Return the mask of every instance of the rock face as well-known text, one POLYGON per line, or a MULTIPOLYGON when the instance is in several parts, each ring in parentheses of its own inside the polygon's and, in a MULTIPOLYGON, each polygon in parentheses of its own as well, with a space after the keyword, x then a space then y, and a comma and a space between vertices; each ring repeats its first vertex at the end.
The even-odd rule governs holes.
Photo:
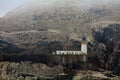
MULTIPOLYGON (((100 29, 105 27, 109 27, 109 25, 114 26, 112 27, 117 26, 114 24, 118 24, 119 26, 119 19, 120 7, 118 2, 118 4, 114 4, 108 5, 108 4, 97 6, 83 7, 82 6, 77 4, 81 1, 79 0, 75 0, 77 1, 72 0, 68 0, 62 1, 64 0, 57 0, 59 1, 54 1, 52 2, 48 5, 47 3, 42 5, 37 4, 33 5, 34 4, 24 5, 19 7, 9 12, 3 17, 0 20, 0 37, 1 39, 18 46, 21 48, 27 48, 27 51, 31 51, 28 53, 50 53, 56 50, 63 50, 64 45, 68 40, 68 46, 72 46, 73 47, 69 49, 72 50, 80 50, 80 45, 77 43, 80 43, 83 36, 86 36, 89 42, 93 41, 97 41, 99 39, 101 40, 103 36, 99 36, 97 39, 97 35, 100 29), (93 29, 98 31, 94 36, 93 34, 93 29), (67 7, 66 5, 67 3, 67 7), (54 47, 53 45, 54 43, 54 47)), ((116 33, 112 34, 115 35, 115 34, 116 33)), ((109 35, 108 35, 106 36, 111 36, 109 35)))
POLYGON ((1 36, 6 40, 9 42, 13 42, 14 44, 21 45, 29 45, 37 43, 39 43, 42 41, 50 42, 53 41, 60 41, 64 42, 66 39, 66 37, 69 37, 69 40, 73 39, 74 40, 81 40, 84 34, 88 39, 90 41, 94 40, 91 29, 93 27, 108 27, 106 26, 112 23, 119 23, 119 12, 120 6, 118 5, 111 4, 111 6, 109 5, 102 5, 101 3, 101 6, 91 6, 90 8, 86 7, 84 8, 77 4, 81 1, 79 0, 75 0, 77 1, 72 0, 68 0, 64 1, 58 0, 58 2, 53 2, 49 5, 44 4, 42 5, 37 4, 35 5, 31 4, 27 5, 24 5, 7 13, 0 21, 0 26, 1 36))
POLYGON ((9 80, 7 79, 18 80, 49 80, 47 79, 54 80, 58 80, 60 79, 69 80, 73 79, 71 80, 78 80, 78 79, 82 80, 89 79, 87 80, 92 79, 97 79, 101 80, 105 79, 109 80, 113 79, 114 80, 119 80, 120 78, 119 76, 116 76, 111 73, 113 72, 103 71, 105 72, 100 72, 88 70, 79 70, 78 69, 77 74, 75 70, 72 70, 72 73, 66 74, 62 71, 64 70, 62 66, 50 67, 49 67, 44 64, 39 63, 25 62, 18 62, 20 63, 12 62, 0 62, 0 79, 2 80, 6 79, 9 80))
POLYGON ((102 60, 104 63, 108 63, 106 65, 108 69, 110 69, 114 67, 115 67, 115 63, 117 66, 120 62, 118 58, 119 56, 120 43, 119 38, 120 40, 120 31, 119 33, 120 29, 120 25, 118 24, 114 24, 110 25, 106 28, 99 30, 95 35, 96 42, 97 40, 99 44, 103 44, 101 45, 100 45, 98 49, 101 50, 102 50, 103 53, 98 53, 97 56, 98 54, 98 58, 100 58, 100 54, 101 55, 101 59, 98 59, 101 60, 102 58, 102 60), (117 65, 116 63, 117 61, 117 65))
POLYGON ((0 40, 0 53, 7 53, 11 54, 15 53, 19 53, 23 51, 25 50, 23 49, 22 49, 15 45, 11 43, 7 42, 3 40, 0 40))
POLYGON ((32 77, 36 78, 34 77, 41 78, 47 78, 48 77, 49 78, 54 77, 59 74, 63 73, 63 68, 61 66, 57 66, 52 68, 46 66, 46 65, 38 63, 26 62, 14 63, 16 62, 9 63, 11 62, 0 62, 0 73, 1 71, 0 75, 2 79, 10 79, 14 80, 21 77, 26 78, 28 77, 32 77))
POLYGON ((120 78, 120 77, 116 77, 118 76, 114 77, 116 76, 110 77, 105 75, 109 73, 108 72, 104 72, 90 71, 78 71, 77 75, 75 76, 74 76, 73 80, 119 80, 120 78))

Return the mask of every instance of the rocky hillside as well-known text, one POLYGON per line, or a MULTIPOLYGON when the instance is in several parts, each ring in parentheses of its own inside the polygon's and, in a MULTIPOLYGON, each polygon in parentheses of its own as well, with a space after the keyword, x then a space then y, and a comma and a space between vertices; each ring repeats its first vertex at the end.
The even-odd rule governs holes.
POLYGON ((120 59, 119 60, 120 56, 120 50, 119 52, 120 48, 120 40, 119 42, 120 36, 120 24, 112 24, 108 26, 109 27, 98 29, 100 30, 95 29, 97 30, 93 30, 93 33, 95 41, 94 43, 91 43, 89 47, 91 48, 89 49, 93 51, 91 52, 96 54, 95 55, 94 57, 91 57, 92 62, 96 63, 97 64, 103 68, 105 69, 112 70, 116 69, 118 72, 118 74, 120 70, 117 69, 119 69, 120 59), (95 60, 97 61, 94 61, 95 60))
MULTIPOLYGON (((0 55, 0 60, 11 61, 13 61, 10 63, 5 61, 5 64, 1 62, 0 65, 1 70, 6 70, 4 73, 4 71, 0 74, 4 79, 4 76, 11 77, 11 75, 15 73, 14 77, 22 77, 19 75, 26 75, 35 77, 38 76, 45 76, 49 75, 46 70, 50 71, 52 75, 56 69, 57 68, 49 68, 45 65, 37 63, 37 64, 30 62, 19 62, 22 60, 29 61, 36 60, 32 62, 39 62, 41 61, 48 62, 43 59, 43 56, 38 56, 37 54, 51 54, 54 51, 59 50, 63 50, 67 48, 69 50, 80 50, 81 44, 81 40, 83 36, 86 36, 88 40, 88 65, 88 69, 93 70, 97 70, 102 69, 103 71, 107 70, 111 70, 115 75, 120 75, 120 42, 120 14, 119 16, 120 11, 120 7, 119 3, 113 4, 107 4, 95 5, 87 7, 80 6, 79 4, 80 0, 64 0, 66 1, 60 0, 62 1, 54 1, 48 4, 49 3, 41 4, 37 4, 37 2, 35 2, 36 5, 32 4, 24 5, 17 8, 7 13, 4 17, 0 18, 0 53, 15 53, 22 54, 22 56, 18 55, 17 56, 11 55, 5 55, 5 59, 2 59, 4 55, 0 55), (18 60, 18 63, 11 63, 17 60, 18 60), (30 74, 26 74, 26 72, 28 73, 32 73, 32 75, 30 74), (36 54, 37 55, 33 56, 30 56, 34 54, 36 54), (24 55, 25 53, 27 57, 24 55), (7 57, 10 56, 12 57, 7 57)), ((60 74, 61 72, 61 68, 60 68, 56 70, 60 69, 60 74)), ((54 73, 59 73, 59 71, 57 72, 54 73)), ((47 61, 46 57, 45 58, 47 61)))
POLYGON ((34 4, 36 5, 30 4, 21 6, 9 12, 3 17, 0 20, 0 40, 1 38, 0 45, 0 52, 3 53, 8 53, 39 54, 47 54, 57 50, 63 50, 66 43, 69 50, 80 50, 81 45, 80 45, 82 37, 86 36, 88 40, 88 51, 90 56, 89 58, 89 62, 95 65, 100 68, 115 71, 115 74, 119 75, 120 69, 120 39, 120 14, 119 16, 120 11, 120 7, 119 3, 111 4, 106 4, 94 5, 87 7, 82 6, 78 4, 81 0, 67 0, 63 1, 59 0, 60 1, 54 1, 48 4, 49 3, 39 4, 34 4), (24 51, 20 51, 23 50, 24 48, 24 51), (15 52, 18 51, 20 52, 15 52))
POLYGON ((53 2, 48 5, 47 3, 42 5, 38 4, 34 5, 28 4, 30 5, 24 5, 17 8, 7 13, 0 21, 0 30, 2 38, 3 38, 9 42, 11 42, 17 45, 29 45, 41 42, 42 41, 48 42, 55 41, 60 41, 64 42, 66 39, 66 37, 69 37, 69 40, 73 39, 74 40, 80 41, 83 35, 85 35, 88 39, 89 41, 93 41, 94 39, 93 37, 91 28, 96 27, 106 27, 110 24, 119 23, 120 18, 119 14, 120 12, 120 8, 119 4, 115 4, 107 5, 109 4, 104 5, 102 4, 98 6, 90 6, 89 8, 87 7, 82 7, 76 3, 77 1, 80 2, 80 0, 75 1, 73 0, 67 0, 65 1, 59 1, 53 2), (57 5, 56 6, 57 3, 61 3, 57 5))
POLYGON ((50 77, 50 79, 55 77, 57 75, 63 73, 63 68, 60 66, 52 67, 52 68, 47 66, 43 64, 38 63, 26 62, 15 63, 15 62, 10 63, 8 62, 0 62, 0 73, 1 71, 0 75, 0 79, 2 80, 7 79, 17 80, 16 79, 20 80, 22 79, 24 80, 24 78, 28 78, 28 80, 32 80, 29 78, 36 78, 33 80, 41 80, 43 78, 47 79, 47 78, 49 79, 50 77), (38 79, 39 78, 41 79, 38 79))
POLYGON ((82 80, 98 80, 96 79, 103 80, 119 80, 120 78, 120 77, 115 75, 111 72, 110 71, 100 72, 88 70, 77 70, 79 71, 74 70, 68 71, 73 73, 68 74, 65 74, 63 70, 65 69, 61 66, 51 67, 49 67, 44 64, 39 63, 25 62, 21 62, 17 63, 13 62, 9 63, 11 62, 0 62, 0 79, 2 80, 6 80, 10 79, 14 80, 18 79, 16 80, 79 80, 77 79, 82 80))

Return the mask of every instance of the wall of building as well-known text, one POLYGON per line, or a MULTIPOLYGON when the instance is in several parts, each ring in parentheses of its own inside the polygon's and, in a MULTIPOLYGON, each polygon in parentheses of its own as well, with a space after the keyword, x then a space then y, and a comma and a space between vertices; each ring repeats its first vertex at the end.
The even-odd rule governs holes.
POLYGON ((87 55, 51 55, 49 60, 50 64, 67 64, 71 63, 69 64, 76 63, 77 61, 81 61, 86 62, 87 60, 87 55))

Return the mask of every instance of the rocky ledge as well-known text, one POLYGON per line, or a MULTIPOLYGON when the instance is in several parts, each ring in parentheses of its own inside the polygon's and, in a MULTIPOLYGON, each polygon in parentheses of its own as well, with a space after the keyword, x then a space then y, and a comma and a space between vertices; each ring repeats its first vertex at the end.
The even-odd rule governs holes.
POLYGON ((26 77, 26 80, 32 80, 28 78, 35 78, 33 79, 37 78, 35 79, 40 78, 52 78, 56 76, 58 74, 64 73, 62 72, 63 70, 64 69, 60 66, 52 67, 52 68, 47 66, 44 64, 37 63, 27 62, 22 62, 18 63, 12 62, 0 62, 0 78, 1 78, 0 80, 8 79, 6 80, 10 79, 15 80, 18 78, 18 80, 19 80, 20 77, 20 80, 22 79, 25 80, 26 77))
POLYGON ((69 71, 71 71, 67 68, 64 68, 61 66, 50 67, 44 64, 39 63, 35 63, 27 61, 28 62, 18 62, 20 63, 12 62, 0 62, 0 80, 120 80, 120 77, 112 74, 112 72, 108 71, 102 71, 102 70, 98 72, 99 71, 83 70, 73 70, 72 68, 71 73, 68 73, 68 74, 64 72, 65 69, 69 71))

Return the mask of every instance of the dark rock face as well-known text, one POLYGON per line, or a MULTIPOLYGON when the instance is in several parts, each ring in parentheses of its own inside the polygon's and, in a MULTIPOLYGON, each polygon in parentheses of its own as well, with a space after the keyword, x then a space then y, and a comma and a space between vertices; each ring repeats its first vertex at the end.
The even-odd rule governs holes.
POLYGON ((0 53, 6 53, 10 54, 15 53, 20 53, 24 51, 23 49, 19 48, 16 46, 3 40, 0 40, 0 53))
POLYGON ((117 65, 119 66, 116 66, 113 73, 119 76, 120 76, 120 64, 117 65))
POLYGON ((120 40, 119 42, 120 36, 120 25, 118 24, 111 24, 113 25, 109 25, 108 27, 101 29, 100 30, 96 32, 97 31, 93 31, 93 36, 94 34, 96 43, 98 43, 98 44, 94 46, 100 51, 97 51, 96 57, 93 57, 96 59, 97 57, 98 62, 100 62, 100 64, 104 66, 105 69, 114 70, 115 68, 115 70, 119 68, 120 59, 119 61, 120 56, 119 52, 120 40), (100 47, 97 47, 98 46, 100 47))
POLYGON ((106 50, 105 45, 103 43, 99 43, 93 42, 95 43, 91 43, 89 47, 90 52, 89 55, 91 55, 89 59, 90 59, 90 62, 95 63, 93 64, 97 66, 95 67, 97 67, 105 69, 105 62, 106 58, 105 60, 106 53, 105 55, 106 50))

